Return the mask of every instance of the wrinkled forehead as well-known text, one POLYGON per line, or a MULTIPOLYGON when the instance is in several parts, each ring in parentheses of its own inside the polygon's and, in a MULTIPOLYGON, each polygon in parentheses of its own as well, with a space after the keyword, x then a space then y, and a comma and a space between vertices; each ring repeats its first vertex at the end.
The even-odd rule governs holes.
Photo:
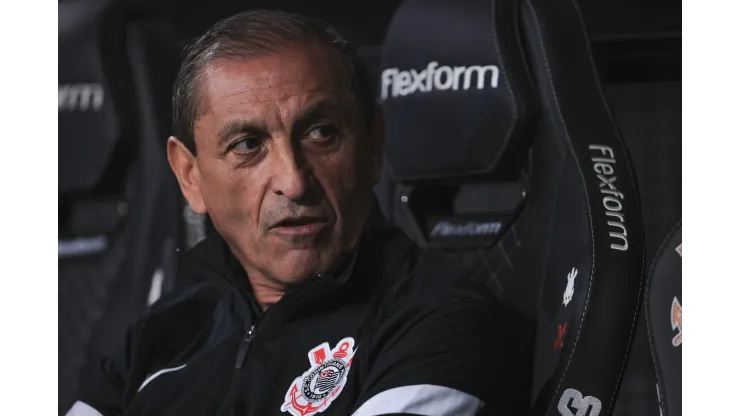
POLYGON ((259 112, 265 107, 278 106, 284 112, 283 116, 290 118, 293 112, 299 112, 303 107, 314 104, 317 100, 328 101, 340 107, 348 92, 344 89, 339 67, 336 63, 336 59, 327 48, 315 47, 302 47, 266 54, 262 56, 246 59, 216 59, 204 71, 201 86, 202 114, 218 116, 236 112, 259 112))

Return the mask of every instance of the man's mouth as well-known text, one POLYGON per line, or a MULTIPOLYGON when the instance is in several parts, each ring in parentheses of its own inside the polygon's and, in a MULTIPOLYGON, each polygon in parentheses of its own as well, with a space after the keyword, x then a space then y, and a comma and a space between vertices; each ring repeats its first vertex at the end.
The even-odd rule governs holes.
POLYGON ((324 217, 314 216, 299 216, 297 217, 289 217, 281 220, 272 227, 272 231, 281 234, 293 236, 307 236, 317 234, 326 226, 328 222, 324 217))

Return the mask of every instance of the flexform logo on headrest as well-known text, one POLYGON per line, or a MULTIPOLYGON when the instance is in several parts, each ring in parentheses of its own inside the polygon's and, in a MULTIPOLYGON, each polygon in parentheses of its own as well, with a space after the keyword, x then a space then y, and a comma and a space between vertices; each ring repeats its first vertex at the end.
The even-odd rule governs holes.
POLYGON ((447 66, 439 66, 438 62, 434 61, 428 64, 425 69, 418 71, 414 69, 404 70, 397 68, 387 68, 382 73, 382 88, 381 97, 384 101, 389 96, 395 97, 438 90, 442 91, 449 90, 468 90, 474 87, 480 90, 487 88, 498 88, 500 69, 495 65, 487 65, 457 66, 453 67, 447 66))

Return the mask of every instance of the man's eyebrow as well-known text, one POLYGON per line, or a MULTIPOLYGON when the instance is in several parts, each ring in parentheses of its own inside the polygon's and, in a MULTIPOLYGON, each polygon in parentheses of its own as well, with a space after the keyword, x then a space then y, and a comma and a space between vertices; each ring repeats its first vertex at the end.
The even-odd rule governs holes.
POLYGON ((247 120, 236 120, 228 122, 218 133, 218 144, 221 146, 235 135, 244 133, 263 134, 266 130, 264 126, 259 123, 247 120))
MULTIPOLYGON (((268 130, 262 123, 248 120, 235 120, 227 123, 218 133, 218 143, 219 147, 223 145, 236 135, 241 134, 250 133, 256 135, 263 135, 268 130)), ((327 117, 333 118, 340 113, 338 108, 332 101, 326 100, 321 100, 309 106, 295 118, 294 127, 302 128, 302 124, 309 123, 314 120, 327 117)))
POLYGON ((340 114, 339 108, 335 105, 333 101, 327 100, 323 100, 315 103, 306 108, 297 118, 296 116, 295 124, 306 121, 310 121, 319 118, 336 116, 340 114))

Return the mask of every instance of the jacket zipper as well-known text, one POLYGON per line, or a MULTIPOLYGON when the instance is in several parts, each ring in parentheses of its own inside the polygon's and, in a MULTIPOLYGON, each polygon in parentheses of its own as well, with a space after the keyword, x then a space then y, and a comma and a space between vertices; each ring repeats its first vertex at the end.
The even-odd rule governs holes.
MULTIPOLYGON (((258 329, 263 328, 270 319, 273 318, 278 309, 282 309, 286 302, 282 299, 277 304, 273 306, 271 312, 267 313, 259 318, 257 322, 248 328, 239 344, 235 365, 235 370, 241 370, 245 363, 258 329)), ((234 396, 237 392, 237 378, 241 371, 235 371, 233 377, 232 382, 226 396, 222 401, 220 406, 216 414, 220 416, 227 414, 228 406, 232 403, 234 396)), ((296 297, 291 297, 290 302, 293 303, 303 299, 308 296, 305 290, 296 297)), ((239 302, 243 308, 247 308, 246 302, 244 297, 239 297, 239 302)), ((316 275, 317 280, 324 280, 324 275, 316 275)), ((308 295, 312 292, 308 290, 308 295)))
MULTIPOLYGON (((250 326, 245 333, 239 345, 235 365, 235 369, 239 370, 243 367, 244 363, 251 348, 251 345, 257 331, 257 324, 255 323, 250 326)), ((319 280, 323 280, 325 276, 321 274, 317 274, 316 277, 319 280)), ((260 322, 266 319, 261 319, 256 323, 262 323, 260 322)), ((272 307, 276 308, 280 306, 278 301, 278 305, 272 307)), ((298 299, 300 299, 304 296, 299 296, 298 299)), ((271 314, 274 315, 274 310, 271 314)))
POLYGON ((256 326, 254 323, 246 332, 239 346, 235 365, 235 369, 241 369, 248 353, 250 349, 251 343, 254 337, 255 333, 256 326))

